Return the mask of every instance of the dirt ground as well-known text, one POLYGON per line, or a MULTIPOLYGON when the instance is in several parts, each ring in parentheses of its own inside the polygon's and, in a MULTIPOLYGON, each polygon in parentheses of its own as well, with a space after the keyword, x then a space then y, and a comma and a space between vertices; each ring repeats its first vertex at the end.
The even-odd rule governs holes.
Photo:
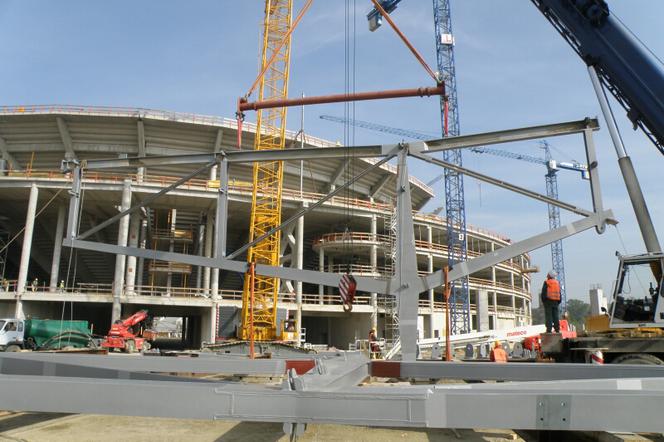
MULTIPOLYGON (((224 441, 268 442, 288 441, 282 430, 281 424, 222 421, 207 421, 153 418, 142 418, 92 415, 72 415, 37 413, 8 413, 0 417, 0 441, 44 441, 63 442, 96 441, 105 442, 124 440, 135 442, 170 441, 205 442, 224 441)), ((309 425, 303 437, 298 441, 364 441, 371 442, 400 441, 465 441, 469 442, 490 441, 523 441, 514 432, 502 430, 461 430, 456 434, 451 430, 420 430, 393 428, 382 429, 337 425, 309 425)))

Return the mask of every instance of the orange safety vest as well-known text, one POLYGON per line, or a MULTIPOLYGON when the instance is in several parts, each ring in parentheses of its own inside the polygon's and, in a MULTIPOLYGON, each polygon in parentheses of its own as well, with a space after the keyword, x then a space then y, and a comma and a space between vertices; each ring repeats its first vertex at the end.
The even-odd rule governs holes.
POLYGON ((546 281, 547 289, 546 294, 546 298, 551 301, 561 301, 560 294, 560 285, 558 281, 554 279, 547 279, 546 281))
POLYGON ((498 363, 507 363, 508 361, 507 355, 506 351, 502 348, 498 347, 493 349, 492 350, 490 354, 490 361, 498 363))

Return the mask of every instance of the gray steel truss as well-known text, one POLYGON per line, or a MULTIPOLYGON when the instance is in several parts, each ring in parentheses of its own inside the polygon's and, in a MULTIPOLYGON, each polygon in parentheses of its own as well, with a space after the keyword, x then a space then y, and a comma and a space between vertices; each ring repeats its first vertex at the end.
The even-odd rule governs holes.
MULTIPOLYGON (((451 281, 465 277, 477 271, 594 227, 601 234, 607 223, 614 223, 612 212, 603 208, 592 132, 599 129, 597 120, 585 119, 577 121, 479 134, 466 135, 410 144, 255 151, 232 151, 213 154, 180 155, 169 157, 149 157, 103 160, 88 160, 81 163, 73 163, 73 180, 67 234, 63 242, 66 246, 96 251, 190 264, 243 273, 248 271, 248 263, 234 259, 252 244, 248 244, 227 255, 226 246, 226 232, 228 185, 228 164, 234 162, 304 160, 345 157, 377 157, 381 159, 315 203, 303 209, 274 229, 281 230, 308 212, 319 206, 365 174, 398 154, 397 189, 397 252, 394 275, 388 280, 356 276, 358 290, 395 296, 398 300, 399 332, 401 339, 401 356, 404 361, 414 361, 416 357, 418 299, 421 292, 444 285, 442 269, 424 277, 418 276, 416 255, 412 247, 414 236, 410 185, 408 179, 407 157, 411 156, 474 177, 517 193, 561 208, 582 216, 579 220, 521 241, 487 254, 457 264, 449 273, 451 281), (457 149, 570 134, 583 134, 589 169, 593 211, 556 200, 521 187, 434 158, 429 154, 443 150, 457 149), (120 246, 83 240, 95 231, 146 205, 217 163, 220 181, 215 232, 215 249, 212 259, 193 255, 120 246), (91 230, 78 235, 78 224, 82 170, 145 166, 203 163, 203 166, 135 206, 114 216, 91 230)), ((341 274, 275 266, 257 265, 256 272, 261 275, 334 287, 338 286, 341 274)))
POLYGON ((213 355, 182 359, 149 356, 123 357, 34 354, 28 355, 0 354, 0 409, 28 411, 57 412, 274 422, 282 422, 286 431, 300 435, 307 423, 328 423, 388 427, 465 428, 505 428, 509 429, 662 432, 664 425, 658 414, 664 399, 664 366, 604 366, 590 365, 455 363, 431 362, 371 362, 356 351, 317 356, 314 368, 300 377, 292 371, 283 374, 284 361, 239 359, 213 355), (400 376, 417 378, 508 379, 514 382, 496 384, 455 384, 396 386, 360 385, 367 377, 380 371, 380 364, 398 365, 400 376), (252 371, 284 375, 282 386, 251 384, 195 378, 179 378, 162 374, 170 370, 207 373, 216 367, 219 373, 244 374, 252 371))

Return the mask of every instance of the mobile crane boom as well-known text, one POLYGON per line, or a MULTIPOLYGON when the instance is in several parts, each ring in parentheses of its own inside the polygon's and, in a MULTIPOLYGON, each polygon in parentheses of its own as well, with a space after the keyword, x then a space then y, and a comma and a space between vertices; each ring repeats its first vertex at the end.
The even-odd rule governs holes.
POLYGON ((615 97, 627 112, 628 117, 636 127, 640 127, 664 155, 664 71, 659 61, 620 21, 616 16, 611 13, 605 0, 531 0, 534 4, 578 54, 587 65, 594 67, 601 82, 615 97))

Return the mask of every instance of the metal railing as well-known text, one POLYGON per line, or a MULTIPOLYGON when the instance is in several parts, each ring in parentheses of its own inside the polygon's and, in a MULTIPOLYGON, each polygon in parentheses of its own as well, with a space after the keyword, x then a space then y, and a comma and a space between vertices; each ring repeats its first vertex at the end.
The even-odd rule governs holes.
POLYGON ((193 230, 178 229, 158 228, 152 228, 152 235, 153 239, 158 239, 180 241, 193 241, 193 230))
MULTIPOLYGON (((202 288, 154 286, 148 285, 136 285, 131 293, 126 291, 122 295, 131 296, 189 298, 196 298, 211 299, 211 290, 202 288)), ((33 287, 30 283, 26 285, 26 293, 38 295, 61 294, 87 296, 91 295, 112 296, 113 290, 113 283, 79 283, 71 287, 56 288, 54 292, 50 291, 48 286, 42 283, 33 287)), ((302 303, 306 305, 343 306, 339 294, 316 294, 302 294, 302 303)), ((528 309, 521 307, 502 306, 489 306, 489 312, 495 314, 528 318, 530 315, 528 309)), ((221 300, 242 302, 242 290, 219 289, 218 293, 221 300)), ((17 280, 6 280, 4 284, 0 285, 0 295, 5 293, 16 295, 17 280)), ((279 294, 279 302, 293 305, 296 301, 295 293, 283 292, 279 294)), ((371 305, 371 295, 358 294, 354 299, 354 305, 371 305)), ((441 301, 433 301, 433 312, 444 312, 445 304, 441 301)), ((419 299, 418 304, 419 308, 430 309, 431 305, 428 299, 419 299)), ((476 304, 470 304, 471 311, 476 310, 476 304)), ((384 307, 379 304, 379 310, 383 311, 384 307)))
MULTIPOLYGON (((106 182, 121 183, 127 179, 131 179, 133 183, 144 185, 155 185, 164 188, 182 178, 177 176, 155 175, 148 174, 140 176, 134 173, 123 173, 92 171, 86 171, 83 176, 84 182, 106 182)), ((389 213, 393 212, 393 204, 373 202, 356 198, 350 198, 334 196, 326 204, 341 206, 346 206, 389 213)), ((26 170, 13 170, 8 172, 7 177, 55 179, 71 181, 71 177, 58 170, 48 170, 28 169, 26 170)), ((204 190, 209 191, 218 189, 218 181, 197 178, 193 178, 182 184, 179 188, 190 190, 204 190)), ((317 201, 327 194, 312 192, 301 192, 295 189, 283 189, 283 197, 299 200, 306 199, 313 202, 317 201)), ((238 180, 230 179, 229 184, 229 192, 252 194, 252 183, 238 180)), ((510 239, 497 233, 468 224, 466 229, 470 233, 477 233, 510 244, 510 239)), ((427 221, 443 225, 447 224, 445 218, 440 216, 413 211, 414 220, 427 221)))
POLYGON ((192 265, 174 262, 155 261, 151 261, 148 268, 149 272, 158 272, 181 273, 188 274, 192 272, 192 265))

